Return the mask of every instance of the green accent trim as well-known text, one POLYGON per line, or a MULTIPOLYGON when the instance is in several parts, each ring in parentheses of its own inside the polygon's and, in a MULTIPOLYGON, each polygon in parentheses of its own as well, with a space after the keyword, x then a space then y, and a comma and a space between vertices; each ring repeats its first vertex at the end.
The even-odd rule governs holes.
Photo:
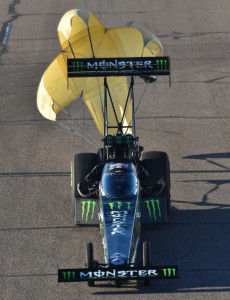
POLYGON ((108 203, 108 205, 109 205, 111 210, 113 210, 114 206, 114 203, 108 203))
POLYGON ((150 218, 152 219, 150 205, 149 204, 150 200, 146 200, 145 202, 147 203, 147 206, 150 218))
POLYGON ((152 205, 153 211, 153 215, 156 222, 156 211, 155 204, 155 200, 151 199, 150 201, 152 205))
POLYGON ((68 280, 75 279, 75 275, 77 274, 73 271, 68 271, 66 272, 62 272, 62 277, 63 275, 64 280, 68 280))
POLYGON ((96 201, 86 200, 88 201, 81 201, 82 205, 82 220, 84 220, 84 215, 85 217, 85 221, 88 222, 89 212, 90 214, 91 205, 92 203, 92 207, 91 220, 93 220, 94 216, 96 201), (85 208, 87 202, 87 207, 86 216, 85 213, 85 208))
POLYGON ((82 221, 84 217, 85 207, 86 201, 82 201, 82 221))
POLYGON ((73 62, 73 70, 75 73, 77 68, 77 73, 79 71, 83 71, 83 62, 75 61, 77 62, 73 62))
POLYGON ((117 209, 120 210, 123 208, 124 208, 123 205, 124 204, 128 205, 127 206, 128 211, 131 207, 131 203, 133 202, 131 202, 115 201, 113 202, 107 203, 108 206, 109 204, 110 209, 113 210, 115 209, 115 204, 117 204, 117 209))
POLYGON ((165 277, 172 277, 176 276, 176 269, 174 268, 169 268, 165 269, 162 269, 163 272, 165 277))
POLYGON ((132 202, 126 202, 126 203, 128 206, 128 211, 130 209, 131 203, 132 202))
POLYGON ((93 203, 92 211, 91 220, 93 220, 95 207, 96 203, 96 201, 91 202, 93 203))
POLYGON ((160 219, 161 217, 161 212, 160 205, 160 201, 159 200, 155 200, 157 204, 159 215, 160 219))
POLYGON ((151 199, 149 200, 144 201, 147 205, 149 215, 150 219, 153 219, 153 217, 156 222, 157 220, 156 207, 157 205, 158 214, 160 219, 162 217, 161 214, 160 203, 159 199, 151 199), (151 203, 152 208, 151 210, 150 204, 151 203), (153 216, 152 214, 153 212, 153 216))

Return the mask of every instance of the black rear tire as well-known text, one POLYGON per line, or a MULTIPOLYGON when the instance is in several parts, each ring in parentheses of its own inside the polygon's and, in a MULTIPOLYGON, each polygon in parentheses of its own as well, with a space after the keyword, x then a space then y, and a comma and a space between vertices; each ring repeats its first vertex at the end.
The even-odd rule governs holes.
MULTIPOLYGON (((151 260, 150 243, 146 241, 144 242, 143 243, 143 267, 150 267, 151 265, 151 260)), ((147 278, 148 279, 144 279, 144 285, 147 286, 151 285, 151 280, 147 278)))
POLYGON ((73 216, 75 216, 75 199, 81 197, 78 192, 77 189, 77 184, 82 182, 88 173, 100 162, 99 157, 96 153, 81 153, 74 155, 71 166, 71 208, 73 216))
MULTIPOLYGON (((86 260, 87 268, 92 268, 94 267, 93 252, 93 244, 91 243, 87 243, 86 256, 86 260)), ((89 287, 93 287, 94 285, 94 281, 88 281, 88 285, 89 287)))
POLYGON ((149 173, 149 184, 154 183, 158 181, 159 179, 163 178, 164 181, 166 185, 162 192, 166 194, 166 196, 167 216, 170 212, 171 208, 171 199, 170 190, 171 186, 170 177, 170 167, 169 158, 167 154, 168 153, 157 151, 152 151, 148 152, 144 152, 142 155, 142 163, 145 168, 149 173))

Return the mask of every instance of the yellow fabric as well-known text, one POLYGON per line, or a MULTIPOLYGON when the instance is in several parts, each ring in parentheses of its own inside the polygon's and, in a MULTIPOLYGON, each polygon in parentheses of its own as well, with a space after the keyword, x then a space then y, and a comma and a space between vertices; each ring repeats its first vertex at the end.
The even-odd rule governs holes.
MULTIPOLYGON (((58 32, 59 40, 61 45, 62 53, 57 56, 44 73, 39 86, 37 94, 37 105, 40 112, 45 118, 55 121, 58 113, 61 109, 60 107, 64 108, 81 95, 93 117, 96 124, 102 135, 104 132, 104 120, 103 116, 104 94, 104 78, 97 78, 93 77, 85 78, 71 78, 67 79, 67 58, 92 58, 123 57, 162 56, 162 46, 159 40, 151 33, 147 31, 130 27, 106 29, 94 15, 84 10, 71 10, 63 16, 58 26, 58 32)), ((120 123, 122 117, 128 93, 128 87, 126 77, 109 77, 107 80, 117 116, 120 123)), ((108 118, 110 127, 118 125, 108 96, 108 118)), ((123 125, 129 125, 131 122, 131 99, 129 98, 123 125)), ((114 129, 109 129, 110 134, 116 133, 114 129)), ((131 133, 130 129, 127 133, 131 133)))

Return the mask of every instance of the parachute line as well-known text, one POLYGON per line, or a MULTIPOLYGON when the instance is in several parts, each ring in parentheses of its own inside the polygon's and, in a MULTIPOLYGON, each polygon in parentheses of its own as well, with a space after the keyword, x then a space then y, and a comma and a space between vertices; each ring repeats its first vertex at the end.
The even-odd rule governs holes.
POLYGON ((76 119, 73 118, 69 112, 68 112, 62 107, 54 100, 52 99, 55 104, 69 117, 69 119, 73 121, 89 138, 88 140, 88 138, 85 137, 79 133, 76 132, 78 131, 73 130, 61 123, 57 121, 60 124, 64 127, 76 134, 80 136, 84 139, 91 144, 93 143, 93 144, 98 146, 100 149, 100 146, 98 142, 92 138, 92 136, 78 123, 76 119), (89 139, 90 139, 92 142, 89 142, 89 139))
POLYGON ((127 98, 126 101, 124 110, 123 115, 121 120, 121 124, 122 126, 123 122, 125 115, 128 102, 128 101, 130 94, 131 90, 133 87, 133 81, 130 85, 127 98))
POLYGON ((119 125, 119 123, 117 115, 115 110, 113 101, 111 95, 108 84, 107 85, 107 80, 106 82, 106 86, 109 96, 112 106, 115 117, 118 125, 119 125))
POLYGON ((138 109, 140 104, 141 104, 143 98, 147 88, 147 84, 146 83, 145 88, 143 92, 140 100, 135 110, 135 114, 136 113, 138 109))
MULTIPOLYGON (((145 88, 143 92, 140 100, 139 101, 138 105, 136 106, 135 113, 135 115, 137 111, 139 107, 139 106, 141 103, 147 88, 147 84, 146 83, 145 88)), ((129 124, 129 127, 131 125, 132 121, 132 119, 129 124)), ((127 129, 125 133, 126 134, 127 134, 128 128, 127 129)))
POLYGON ((94 146, 98 149, 98 145, 92 142, 88 139, 75 130, 74 130, 69 127, 58 121, 56 122, 64 128, 78 136, 79 136, 89 143, 90 144, 94 146))
POLYGON ((69 45, 74 58, 75 58, 75 56, 70 42, 68 41, 70 40, 67 40, 69 45))

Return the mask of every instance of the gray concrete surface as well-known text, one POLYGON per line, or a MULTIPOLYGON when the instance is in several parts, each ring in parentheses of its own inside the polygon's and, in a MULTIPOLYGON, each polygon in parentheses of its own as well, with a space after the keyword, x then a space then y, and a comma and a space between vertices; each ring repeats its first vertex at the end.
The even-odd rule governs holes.
MULTIPOLYGON (((230 169, 230 79, 230 20, 229 16, 230 4, 228 0, 196 0, 192 1, 108 0, 42 0, 2 0, 0 5, 0 158, 0 299, 102 299, 226 299, 230 298, 230 181, 229 177, 230 169), (155 281, 148 289, 134 282, 120 289, 105 285, 90 289, 85 283, 57 284, 57 263, 61 267, 83 267, 85 260, 85 244, 90 241, 94 242, 95 257, 102 262, 102 249, 97 229, 76 228, 70 210, 70 161, 75 153, 91 150, 89 145, 50 121, 44 120, 36 109, 36 91, 43 72, 60 50, 56 29, 61 16, 71 8, 85 8, 95 13, 106 27, 133 26, 147 29, 156 34, 163 43, 166 54, 170 53, 172 64, 172 88, 168 87, 167 78, 159 78, 158 82, 148 86, 143 100, 137 113, 137 132, 146 150, 164 150, 170 155, 172 174, 172 212, 167 225, 159 226, 153 231, 144 231, 142 238, 150 240, 155 264, 180 263, 181 279, 173 281, 155 281), (2 45, 9 22, 12 26, 7 45, 2 45)), ((69 108, 91 134, 101 139, 83 103, 79 102, 69 108)), ((136 100, 140 99, 145 86, 141 81, 137 79, 136 100)), ((59 118, 66 119, 61 113, 59 118)))

